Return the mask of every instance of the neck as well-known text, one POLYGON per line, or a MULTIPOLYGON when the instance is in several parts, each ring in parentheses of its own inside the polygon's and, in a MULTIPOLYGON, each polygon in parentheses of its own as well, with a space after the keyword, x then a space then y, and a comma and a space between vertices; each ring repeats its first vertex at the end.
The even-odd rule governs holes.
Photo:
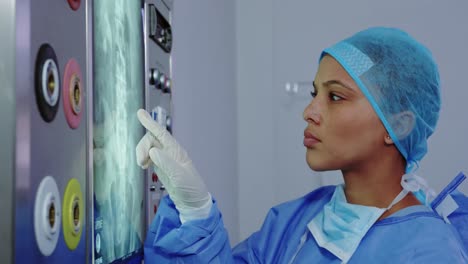
MULTIPOLYGON (((393 155, 389 155, 385 154, 381 155, 363 165, 358 166, 354 168, 346 170, 342 170, 345 184, 344 190, 348 203, 384 208, 388 207, 395 198, 403 189, 400 182, 402 177, 405 172, 405 168, 406 164, 404 158, 398 153, 390 153, 393 155)), ((381 219, 399 210, 412 205, 420 204, 416 198, 410 193, 404 198, 385 212, 381 219)))

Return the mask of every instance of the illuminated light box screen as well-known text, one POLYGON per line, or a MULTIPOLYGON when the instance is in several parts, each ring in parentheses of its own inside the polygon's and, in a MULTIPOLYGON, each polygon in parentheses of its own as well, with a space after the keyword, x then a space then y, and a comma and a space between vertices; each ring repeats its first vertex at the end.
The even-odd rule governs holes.
POLYGON ((135 148, 144 131, 135 116, 138 109, 144 107, 143 40, 141 1, 113 0, 111 1, 93 1, 94 17, 94 55, 93 125, 94 217, 94 245, 95 263, 139 263, 143 256, 144 224, 145 215, 144 206, 144 185, 143 170, 136 165, 135 148))

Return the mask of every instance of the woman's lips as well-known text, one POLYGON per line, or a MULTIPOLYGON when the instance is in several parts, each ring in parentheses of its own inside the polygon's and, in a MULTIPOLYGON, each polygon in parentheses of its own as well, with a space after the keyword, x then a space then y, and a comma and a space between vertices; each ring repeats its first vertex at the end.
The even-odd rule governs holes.
POLYGON ((317 138, 311 133, 307 131, 304 131, 304 138, 303 142, 304 146, 308 148, 312 148, 315 145, 321 141, 317 138))

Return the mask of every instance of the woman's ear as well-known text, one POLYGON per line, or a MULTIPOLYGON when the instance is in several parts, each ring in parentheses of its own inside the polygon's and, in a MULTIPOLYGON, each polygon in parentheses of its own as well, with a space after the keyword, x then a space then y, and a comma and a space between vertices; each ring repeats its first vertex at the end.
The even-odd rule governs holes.
MULTIPOLYGON (((416 122, 414 113, 410 111, 404 111, 397 114, 394 114, 391 119, 390 122, 394 132, 398 140, 401 140, 407 137, 412 131, 414 127, 416 122)), ((393 139, 392 142, 393 144, 393 139)))
POLYGON ((386 145, 390 145, 394 144, 394 143, 390 136, 388 134, 384 137, 384 141, 386 145))

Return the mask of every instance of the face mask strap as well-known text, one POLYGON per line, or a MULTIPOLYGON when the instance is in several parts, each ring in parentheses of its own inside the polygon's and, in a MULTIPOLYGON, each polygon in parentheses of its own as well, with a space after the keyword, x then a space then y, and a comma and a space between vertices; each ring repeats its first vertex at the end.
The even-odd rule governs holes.
POLYGON ((395 198, 391 203, 386 209, 387 210, 388 210, 394 206, 396 204, 402 200, 409 192, 408 190, 404 189, 395 197, 395 198))
POLYGON ((414 173, 406 173, 408 174, 404 174, 401 181, 401 185, 404 189, 414 193, 414 194, 418 199, 419 201, 425 205, 430 205, 428 204, 432 201, 436 194, 435 191, 430 188, 426 180, 423 178, 419 176, 414 173))

